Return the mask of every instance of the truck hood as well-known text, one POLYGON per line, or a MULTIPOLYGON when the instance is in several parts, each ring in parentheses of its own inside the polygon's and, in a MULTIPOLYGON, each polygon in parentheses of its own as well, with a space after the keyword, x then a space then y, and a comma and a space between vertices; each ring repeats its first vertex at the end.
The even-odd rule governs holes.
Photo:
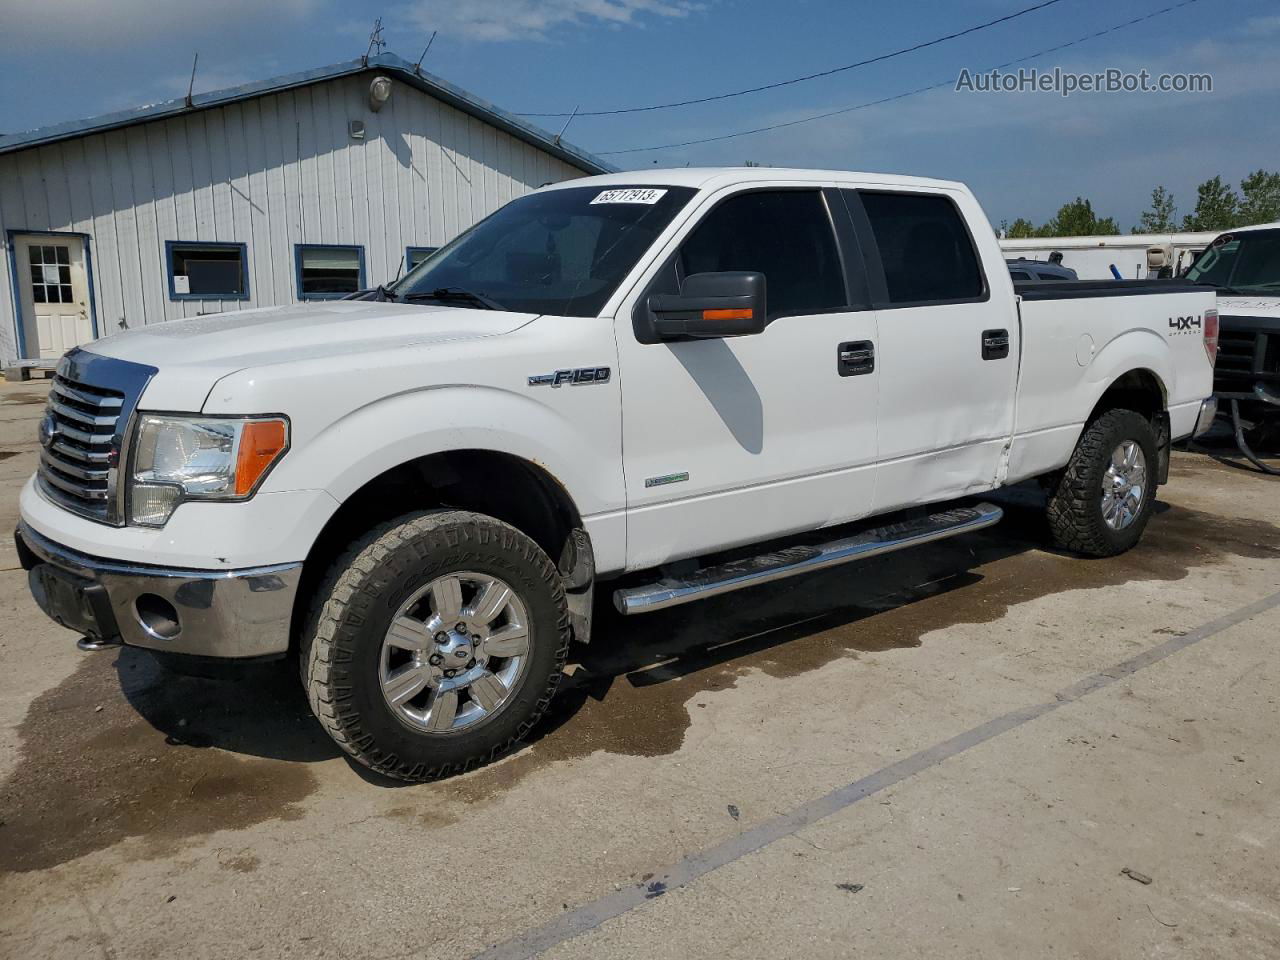
POLYGON ((1280 293, 1272 296, 1257 295, 1237 296, 1218 295, 1217 303, 1220 315, 1225 316, 1272 318, 1280 317, 1280 293))
POLYGON ((304 360, 350 356, 362 353, 506 334, 536 319, 536 315, 456 307, 364 301, 335 301, 241 311, 155 324, 111 336, 84 347, 92 352, 158 368, 144 396, 147 409, 199 410, 215 381, 240 370, 304 360))

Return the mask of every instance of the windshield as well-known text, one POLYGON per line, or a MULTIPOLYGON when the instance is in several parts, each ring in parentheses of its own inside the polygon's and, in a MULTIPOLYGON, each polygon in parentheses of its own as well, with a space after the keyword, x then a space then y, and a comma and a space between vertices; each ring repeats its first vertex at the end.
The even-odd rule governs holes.
POLYGON ((535 193, 512 201, 429 257, 388 291, 396 298, 489 306, 510 311, 584 317, 595 316, 647 248, 696 191, 685 187, 593 187, 565 188, 535 193))
POLYGON ((1188 281, 1214 286, 1226 290, 1246 292, 1257 291, 1280 291, 1280 230, 1262 230, 1221 235, 1186 274, 1188 281))

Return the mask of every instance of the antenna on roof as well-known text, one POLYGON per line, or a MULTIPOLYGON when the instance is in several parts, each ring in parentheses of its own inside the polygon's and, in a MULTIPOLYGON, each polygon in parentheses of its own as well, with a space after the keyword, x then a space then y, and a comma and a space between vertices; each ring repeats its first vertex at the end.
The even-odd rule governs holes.
POLYGON ((437 34, 437 31, 433 31, 428 43, 419 59, 415 64, 414 69, 417 74, 421 75, 421 65, 437 34))
POLYGON ((559 132, 554 138, 554 142, 556 146, 560 145, 562 137, 567 128, 574 118, 580 107, 576 105, 559 132))
POLYGON ((194 81, 196 73, 196 69, 198 62, 198 51, 196 51, 193 60, 193 64, 189 86, 185 99, 185 104, 188 108, 193 107, 193 95, 194 81))
POLYGON ((373 29, 370 34, 369 45, 365 55, 362 58, 362 65, 367 66, 371 55, 377 46, 377 55, 380 56, 386 43, 382 36, 383 29, 381 19, 379 16, 375 21, 373 29))

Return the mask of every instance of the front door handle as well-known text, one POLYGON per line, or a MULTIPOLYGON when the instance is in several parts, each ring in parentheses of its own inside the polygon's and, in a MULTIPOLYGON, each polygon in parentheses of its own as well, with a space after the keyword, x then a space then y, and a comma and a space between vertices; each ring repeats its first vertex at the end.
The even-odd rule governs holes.
POLYGON ((872 341, 853 341, 839 344, 837 353, 838 361, 838 374, 843 377, 871 374, 875 370, 875 363, 874 345, 872 341))
POLYGON ((1003 359, 1009 357, 1010 339, 1007 328, 982 331, 982 359, 987 360, 994 360, 1003 359))

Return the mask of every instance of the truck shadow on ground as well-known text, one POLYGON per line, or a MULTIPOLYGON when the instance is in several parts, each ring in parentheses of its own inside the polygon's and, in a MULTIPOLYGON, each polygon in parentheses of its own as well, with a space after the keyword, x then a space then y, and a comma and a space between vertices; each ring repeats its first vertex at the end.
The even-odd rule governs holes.
MULTIPOLYGON (((750 672, 792 678, 841 658, 921 646, 925 634, 957 624, 997 622, 1011 606, 1053 593, 1145 580, 1180 580, 1190 569, 1228 557, 1280 558, 1280 527, 1160 505, 1142 545, 1122 557, 1095 562, 1048 551, 1041 493, 1020 487, 999 496, 1007 518, 991 530, 858 564, 654 614, 625 618, 613 612, 606 589, 598 599, 593 643, 579 648, 547 716, 513 756, 467 775, 393 794, 401 799, 389 813, 426 825, 453 821, 470 803, 487 802, 544 765, 602 752, 651 757, 679 750, 695 711, 750 672)), ((309 713, 293 662, 265 666, 222 681, 167 675, 142 651, 88 656, 68 679, 35 699, 18 730, 22 744, 15 771, 0 787, 0 872, 42 869, 127 840, 136 857, 159 856, 216 830, 242 828, 270 819, 298 819, 307 810, 303 801, 320 786, 315 763, 341 756, 309 713)), ((1151 628, 1168 632, 1183 628, 1175 612, 1151 608, 1151 628)), ((367 782, 398 785, 352 766, 367 782)), ((1073 624, 1041 623, 1043 630, 1070 630, 1073 624)))

